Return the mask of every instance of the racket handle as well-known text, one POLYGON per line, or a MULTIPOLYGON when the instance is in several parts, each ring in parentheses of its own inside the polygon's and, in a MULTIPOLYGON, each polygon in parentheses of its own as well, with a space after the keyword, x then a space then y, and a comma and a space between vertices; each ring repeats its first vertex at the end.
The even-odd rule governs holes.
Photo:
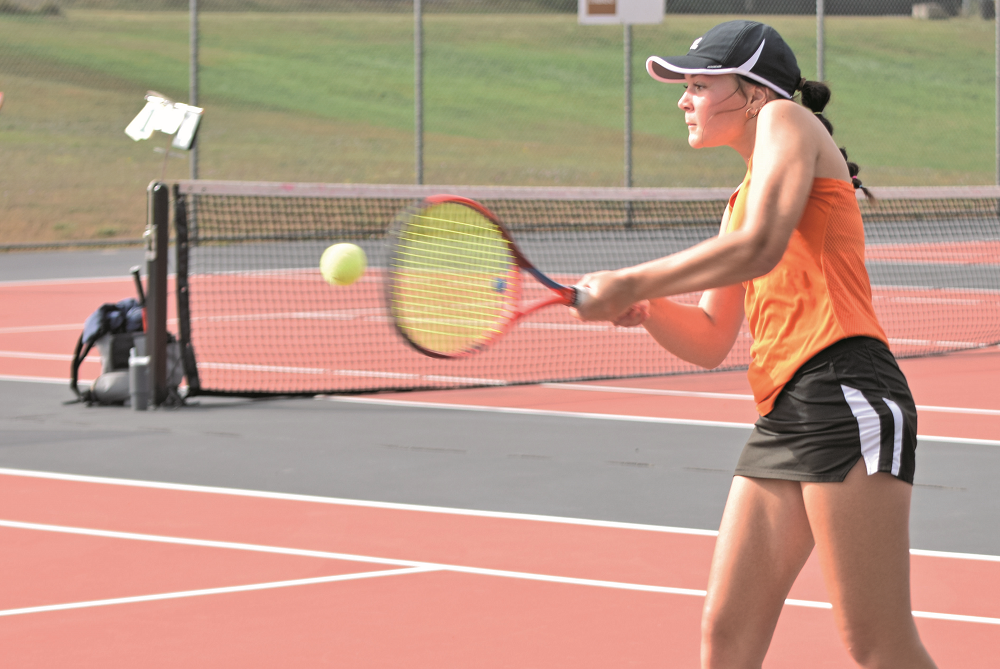
POLYGON ((578 308, 591 299, 591 294, 587 288, 581 285, 573 286, 574 296, 571 306, 578 308))
POLYGON ((137 265, 132 267, 130 271, 133 278, 140 306, 145 307, 145 297, 142 282, 140 276, 141 267, 137 265))

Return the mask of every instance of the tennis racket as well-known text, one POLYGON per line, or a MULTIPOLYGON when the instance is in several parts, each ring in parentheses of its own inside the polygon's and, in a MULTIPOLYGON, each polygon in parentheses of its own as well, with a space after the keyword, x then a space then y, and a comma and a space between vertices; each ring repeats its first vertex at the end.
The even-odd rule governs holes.
POLYGON ((466 198, 450 195, 438 195, 424 199, 398 214, 390 231, 389 267, 385 279, 387 302, 397 331, 416 351, 435 358, 461 358, 483 351, 503 337, 521 318, 551 305, 579 306, 589 295, 585 288, 557 283, 535 268, 523 255, 496 216, 481 204, 466 198), (545 299, 522 304, 522 277, 525 272, 554 293, 545 299))

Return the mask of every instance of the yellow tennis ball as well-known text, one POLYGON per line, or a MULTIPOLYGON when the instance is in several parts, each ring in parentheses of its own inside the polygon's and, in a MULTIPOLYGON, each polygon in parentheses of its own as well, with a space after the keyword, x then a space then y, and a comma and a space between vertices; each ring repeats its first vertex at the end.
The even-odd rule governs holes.
POLYGON ((367 261, 365 253, 359 246, 348 243, 340 243, 328 247, 321 256, 320 267, 323 278, 331 285, 349 285, 355 282, 364 272, 367 266, 367 261))

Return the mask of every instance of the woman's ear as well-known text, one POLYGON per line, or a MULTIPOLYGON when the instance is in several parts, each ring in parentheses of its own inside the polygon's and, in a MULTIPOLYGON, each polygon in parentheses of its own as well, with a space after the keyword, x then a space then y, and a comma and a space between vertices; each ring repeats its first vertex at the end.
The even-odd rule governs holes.
POLYGON ((754 85, 751 90, 750 98, 751 106, 757 108, 762 106, 771 99, 768 88, 761 85, 754 85))

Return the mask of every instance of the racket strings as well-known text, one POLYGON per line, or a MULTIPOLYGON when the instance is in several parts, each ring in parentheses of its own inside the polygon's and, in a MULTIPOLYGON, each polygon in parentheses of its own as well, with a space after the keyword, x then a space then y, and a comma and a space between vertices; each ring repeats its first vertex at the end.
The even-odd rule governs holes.
POLYGON ((421 348, 445 355, 456 355, 474 351, 502 331, 513 314, 520 289, 519 271, 508 241, 493 222, 471 208, 458 203, 440 203, 411 214, 401 224, 392 261, 391 307, 403 334, 421 348))
POLYGON ((513 262, 506 240, 495 231, 495 226, 466 225, 467 229, 456 229, 451 227, 456 222, 438 217, 414 216, 407 229, 405 236, 409 244, 403 248, 416 264, 423 264, 441 272, 450 266, 459 272, 476 271, 490 271, 490 264, 501 270, 506 269, 513 262), (452 238, 446 239, 442 237, 442 230, 447 230, 452 238))

